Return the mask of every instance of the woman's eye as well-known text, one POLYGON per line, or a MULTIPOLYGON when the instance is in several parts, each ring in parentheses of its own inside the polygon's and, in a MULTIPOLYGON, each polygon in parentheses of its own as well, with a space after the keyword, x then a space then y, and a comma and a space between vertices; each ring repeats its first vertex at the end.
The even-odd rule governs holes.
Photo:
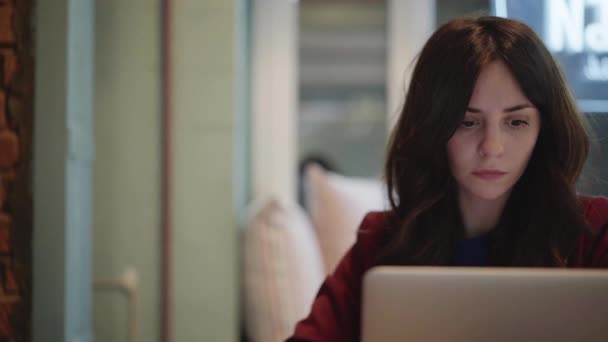
POLYGON ((461 122, 461 126, 465 128, 470 128, 475 126, 476 124, 476 122, 472 120, 464 120, 461 122))
POLYGON ((510 121, 511 126, 517 127, 524 126, 528 125, 528 122, 524 120, 515 119, 510 121))

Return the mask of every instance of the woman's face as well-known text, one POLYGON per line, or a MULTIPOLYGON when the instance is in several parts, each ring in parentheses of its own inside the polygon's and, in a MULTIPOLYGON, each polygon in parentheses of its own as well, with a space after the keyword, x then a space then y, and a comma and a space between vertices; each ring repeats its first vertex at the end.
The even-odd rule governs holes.
POLYGON ((464 118, 460 126, 448 142, 447 147, 450 169, 458 185, 459 197, 468 201, 506 199, 526 168, 538 137, 541 123, 539 112, 525 96, 509 70, 503 62, 495 61, 483 68, 477 80, 464 118))

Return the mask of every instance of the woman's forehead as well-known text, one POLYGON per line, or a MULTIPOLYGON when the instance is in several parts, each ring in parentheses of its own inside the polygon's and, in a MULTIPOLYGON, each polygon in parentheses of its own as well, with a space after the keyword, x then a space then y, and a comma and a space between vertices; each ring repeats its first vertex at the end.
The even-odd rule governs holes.
POLYGON ((515 78, 504 62, 497 60, 486 65, 482 68, 476 81, 474 87, 469 103, 469 107, 477 109, 480 111, 512 111, 518 107, 527 106, 532 106, 531 102, 526 96, 515 78))

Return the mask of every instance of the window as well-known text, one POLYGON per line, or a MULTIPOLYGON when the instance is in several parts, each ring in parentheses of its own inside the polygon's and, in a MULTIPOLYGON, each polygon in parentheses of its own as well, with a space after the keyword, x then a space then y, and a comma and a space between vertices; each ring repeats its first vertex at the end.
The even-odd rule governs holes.
POLYGON ((301 1, 299 13, 299 84, 298 129, 299 134, 298 149, 298 160, 319 159, 338 172, 350 176, 375 177, 381 173, 387 136, 386 77, 386 1, 354 1, 334 0, 330 1, 301 1))
POLYGON ((592 134, 590 155, 577 187, 580 192, 597 195, 608 195, 608 161, 605 155, 605 146, 608 140, 608 1, 588 1, 550 0, 539 1, 517 0, 493 0, 492 5, 497 15, 518 19, 532 27, 545 43, 560 64, 577 100, 579 108, 584 112, 590 123, 592 134))

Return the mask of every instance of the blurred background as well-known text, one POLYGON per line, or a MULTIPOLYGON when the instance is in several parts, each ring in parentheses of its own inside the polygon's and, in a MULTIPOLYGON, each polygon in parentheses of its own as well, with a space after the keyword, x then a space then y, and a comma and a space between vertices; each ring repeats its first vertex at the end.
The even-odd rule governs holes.
MULTIPOLYGON (((608 196, 608 167, 605 156, 608 127, 608 7, 605 1, 373 0, 206 0, 200 1, 100 0, 0 0, 0 58, 2 86, 0 94, 0 187, 1 279, 0 339, 8 341, 233 341, 282 340, 294 321, 275 323, 286 328, 274 336, 258 318, 274 298, 256 290, 262 276, 253 272, 268 264, 257 264, 253 240, 266 244, 276 232, 253 239, 250 227, 273 220, 257 220, 269 203, 279 203, 281 216, 295 210, 313 221, 304 224, 318 228, 314 206, 305 194, 307 166, 313 162, 322 166, 330 184, 350 189, 340 194, 347 199, 369 199, 379 193, 386 141, 406 90, 413 61, 423 43, 438 25, 461 15, 497 14, 525 20, 539 33, 562 63, 573 90, 594 131, 592 153, 578 187, 581 192, 608 196)), ((324 241, 319 241, 320 249, 318 279, 329 270, 324 241)), ((300 311, 283 317, 301 318, 300 311)))

